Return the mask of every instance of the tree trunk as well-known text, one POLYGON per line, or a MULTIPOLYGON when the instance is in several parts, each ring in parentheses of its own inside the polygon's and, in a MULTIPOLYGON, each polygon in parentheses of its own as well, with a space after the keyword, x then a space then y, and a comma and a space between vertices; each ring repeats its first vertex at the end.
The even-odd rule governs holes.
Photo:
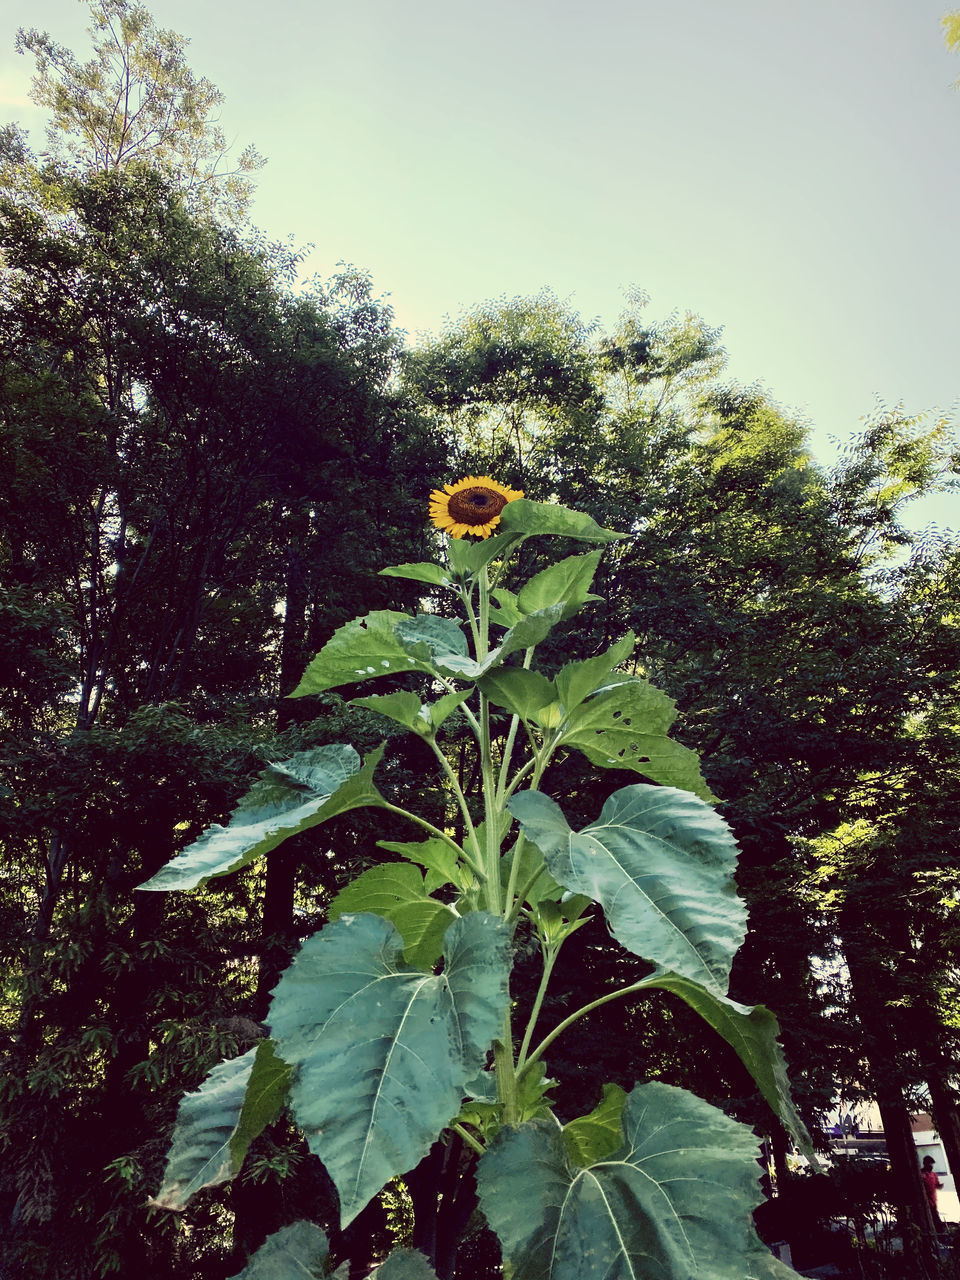
MULTIPOLYGON (((921 1178, 906 1097, 907 1076, 897 1050, 896 1027, 891 1025, 889 993, 889 972, 884 960, 890 959, 878 932, 875 937, 855 898, 850 897, 843 918, 843 942, 851 980, 854 1007, 862 1028, 864 1048, 870 1068, 870 1081, 881 1116, 893 1180, 898 1225, 906 1258, 913 1264, 915 1280, 934 1280, 939 1271, 939 1251, 931 1212, 921 1178)), ((883 923, 875 920, 872 926, 879 931, 883 923)))
MULTIPOLYGON (((270 852, 267 858, 262 921, 263 939, 253 1017, 262 1021, 267 1015, 270 994, 290 960, 295 943, 294 910, 297 863, 296 840, 270 852)), ((277 728, 281 731, 297 721, 297 707, 285 697, 296 687, 302 673, 309 575, 302 550, 308 532, 309 514, 305 509, 294 514, 286 555, 285 604, 281 643, 279 686, 281 697, 277 713, 277 728)))
POLYGON ((934 1124, 944 1148, 949 1169, 957 1187, 960 1187, 960 1116, 952 1090, 947 1082, 945 1070, 927 1069, 927 1083, 930 1094, 934 1124))

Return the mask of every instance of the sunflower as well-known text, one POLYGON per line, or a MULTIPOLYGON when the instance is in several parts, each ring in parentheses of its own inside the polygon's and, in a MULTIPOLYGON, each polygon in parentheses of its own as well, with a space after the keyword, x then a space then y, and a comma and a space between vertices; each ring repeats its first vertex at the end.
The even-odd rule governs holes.
POLYGON ((429 514, 434 525, 458 539, 470 534, 486 539, 500 522, 502 509, 510 502, 523 497, 523 491, 511 489, 486 476, 472 476, 447 485, 441 490, 434 490, 430 495, 429 514))

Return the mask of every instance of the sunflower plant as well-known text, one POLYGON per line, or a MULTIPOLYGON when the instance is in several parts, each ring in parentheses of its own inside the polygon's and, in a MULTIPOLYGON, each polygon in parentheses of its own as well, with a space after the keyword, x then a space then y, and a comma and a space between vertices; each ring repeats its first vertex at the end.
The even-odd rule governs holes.
MULTIPOLYGON (((609 1085, 596 1111, 561 1125, 546 1095, 545 1063, 558 1036, 600 1004, 665 989, 685 1001, 734 1047, 773 1110, 800 1143, 807 1141, 790 1099, 773 1014, 728 998, 729 967, 745 931, 745 910, 734 889, 735 841, 714 807, 695 754, 668 736, 675 714, 672 700, 626 668, 635 647, 632 634, 586 661, 568 662, 552 678, 535 669, 536 646, 588 603, 603 546, 621 537, 582 513, 525 499, 521 493, 482 475, 450 484, 430 495, 430 517, 449 536, 439 562, 398 565, 381 571, 449 592, 462 621, 434 612, 375 611, 342 627, 310 664, 293 696, 304 697, 386 676, 416 674, 416 689, 353 699, 422 739, 435 754, 450 799, 449 819, 438 826, 380 793, 375 778, 383 747, 361 760, 348 744, 310 749, 268 766, 224 826, 215 825, 140 888, 149 891, 187 890, 239 870, 301 831, 363 805, 401 814, 419 829, 419 839, 385 845, 394 858, 363 873, 336 896, 324 927, 307 939, 272 993, 267 1038, 247 1053, 216 1066, 197 1092, 182 1099, 157 1206, 178 1210, 199 1190, 237 1175, 252 1140, 286 1108, 337 1186, 343 1227, 390 1182, 413 1170, 437 1141, 460 1143, 474 1167, 480 1209, 502 1244, 505 1272, 519 1280, 758 1278, 793 1274, 770 1256, 753 1231, 751 1213, 760 1200, 757 1140, 748 1128, 691 1094, 655 1081, 627 1091, 609 1085), (598 908, 617 946, 647 962, 641 977, 542 1028, 542 1004, 561 947, 598 908), (610 794, 594 821, 576 830, 540 784, 552 759, 577 750, 600 769, 632 770, 644 780, 610 794), (515 940, 521 932, 539 947, 542 977, 528 1018, 515 1026, 509 981, 515 940), (522 583, 510 582, 511 558, 526 538, 553 536, 587 545, 522 583), (469 732, 478 763, 479 795, 466 794, 444 748, 445 728, 469 732)), ((322 1268, 328 1243, 318 1227, 304 1221, 270 1238, 242 1275, 281 1278, 322 1268)), ((432 1276, 424 1256, 401 1249, 378 1269, 384 1280, 432 1276)))

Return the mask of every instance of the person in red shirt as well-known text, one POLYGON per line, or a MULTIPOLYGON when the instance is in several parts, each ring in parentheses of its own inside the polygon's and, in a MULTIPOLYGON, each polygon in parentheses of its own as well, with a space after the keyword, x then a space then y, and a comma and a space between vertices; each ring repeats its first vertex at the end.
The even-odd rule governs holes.
POLYGON ((921 1179, 923 1183, 935 1228, 939 1234, 944 1231, 944 1225, 939 1215, 937 1205, 937 1191, 943 1185, 934 1169, 935 1160, 929 1155, 923 1158, 921 1173, 921 1179))

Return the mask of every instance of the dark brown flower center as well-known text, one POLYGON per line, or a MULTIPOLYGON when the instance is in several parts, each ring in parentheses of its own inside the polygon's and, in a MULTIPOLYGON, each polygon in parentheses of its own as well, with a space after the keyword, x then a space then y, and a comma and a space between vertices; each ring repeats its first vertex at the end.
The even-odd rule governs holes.
POLYGON ((470 526, 482 526, 499 515, 507 503, 507 499, 501 494, 484 486, 473 486, 458 491, 450 496, 448 504, 449 515, 457 522, 470 526))

